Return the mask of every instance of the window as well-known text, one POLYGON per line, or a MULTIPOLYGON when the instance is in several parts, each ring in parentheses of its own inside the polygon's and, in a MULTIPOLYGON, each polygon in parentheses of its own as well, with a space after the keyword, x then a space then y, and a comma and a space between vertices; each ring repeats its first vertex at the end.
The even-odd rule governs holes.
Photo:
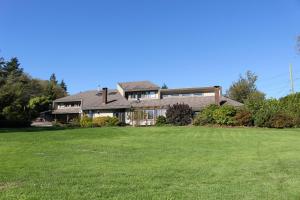
POLYGON ((150 120, 154 119, 154 110, 146 110, 145 112, 147 116, 146 120, 147 119, 150 120))
POLYGON ((192 96, 192 94, 182 94, 182 96, 192 96))
POLYGON ((195 93, 194 96, 203 96, 203 93, 195 93))

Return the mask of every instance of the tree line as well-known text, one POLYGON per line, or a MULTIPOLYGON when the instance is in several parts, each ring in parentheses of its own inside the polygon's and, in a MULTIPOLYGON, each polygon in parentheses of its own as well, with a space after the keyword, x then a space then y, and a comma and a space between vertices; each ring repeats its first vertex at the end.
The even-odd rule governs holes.
POLYGON ((39 116, 39 113, 43 111, 48 111, 50 108, 51 102, 55 99, 63 97, 67 95, 67 86, 63 79, 59 83, 54 73, 52 74, 48 80, 43 80, 34 78, 24 71, 19 61, 16 57, 6 60, 2 57, 0 59, 0 127, 14 127, 29 126, 32 120, 39 116))

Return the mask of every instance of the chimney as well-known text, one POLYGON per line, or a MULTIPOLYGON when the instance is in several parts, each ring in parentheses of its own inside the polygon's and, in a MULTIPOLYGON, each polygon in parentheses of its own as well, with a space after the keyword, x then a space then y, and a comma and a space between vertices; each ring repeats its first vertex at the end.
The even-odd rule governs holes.
POLYGON ((215 103, 216 105, 220 105, 221 101, 222 92, 222 88, 219 86, 214 86, 215 98, 215 103))
POLYGON ((107 104, 107 97, 108 93, 107 95, 108 91, 107 93, 108 89, 107 88, 103 88, 102 91, 103 104, 107 104))

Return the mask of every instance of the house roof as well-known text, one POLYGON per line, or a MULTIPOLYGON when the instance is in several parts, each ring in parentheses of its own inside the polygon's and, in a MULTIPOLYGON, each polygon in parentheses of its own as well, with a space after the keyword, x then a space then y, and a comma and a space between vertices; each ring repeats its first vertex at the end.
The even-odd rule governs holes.
MULTIPOLYGON (((102 91, 92 90, 91 91, 81 92, 77 94, 61 98, 54 101, 55 103, 64 102, 82 102, 81 109, 84 110, 96 110, 101 109, 105 110, 112 109, 140 108, 165 108, 169 106, 178 103, 182 103, 187 104, 191 107, 196 111, 201 109, 211 104, 215 103, 215 96, 204 96, 182 97, 175 97, 159 99, 153 99, 137 101, 129 101, 118 92, 118 90, 108 90, 107 102, 105 105, 103 102, 102 91)), ((119 83, 119 85, 128 91, 141 91, 147 88, 147 90, 152 89, 159 89, 158 86, 148 81, 143 81, 139 82, 135 82, 119 83)), ((209 91, 214 89, 214 87, 208 87, 204 88, 186 88, 176 89, 160 90, 164 94, 168 93, 181 92, 189 92, 193 91, 196 92, 200 90, 209 91)), ((58 109, 53 112, 53 114, 76 113, 80 113, 80 108, 68 108, 66 109, 58 109)), ((242 106, 243 104, 223 96, 221 98, 221 104, 223 105, 242 106)))
POLYGON ((138 81, 136 82, 128 82, 118 83, 118 84, 123 90, 128 92, 129 91, 135 91, 152 90, 159 90, 160 88, 159 86, 149 81, 138 81))
MULTIPOLYGON (((194 109, 196 111, 201 109, 211 104, 215 104, 215 97, 213 96, 203 96, 199 97, 176 97, 160 99, 147 100, 139 101, 133 101, 131 102, 131 106, 135 108, 155 108, 153 107, 167 108, 169 105, 173 105, 179 103, 183 103, 188 105, 194 109)), ((221 100, 222 105, 242 106, 243 104, 240 103, 236 101, 230 99, 226 97, 222 97, 221 100)))
POLYGON ((161 89, 160 92, 162 94, 176 94, 193 93, 198 93, 211 92, 215 92, 216 87, 217 88, 220 88, 220 86, 212 86, 210 87, 201 87, 187 88, 183 88, 167 89, 161 89))
POLYGON ((102 91, 92 90, 93 91, 88 91, 69 96, 55 100, 56 103, 63 102, 82 101, 82 110, 104 109, 115 109, 130 108, 130 103, 116 90, 108 90, 107 104, 104 104, 103 101, 102 95, 102 91))

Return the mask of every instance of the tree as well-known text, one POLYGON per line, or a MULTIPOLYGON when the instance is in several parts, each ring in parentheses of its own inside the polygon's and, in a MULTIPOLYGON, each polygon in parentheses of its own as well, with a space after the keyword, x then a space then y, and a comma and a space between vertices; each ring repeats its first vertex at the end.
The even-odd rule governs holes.
POLYGON ((5 63, 5 61, 3 57, 0 57, 0 88, 2 84, 3 85, 5 81, 4 72, 3 67, 4 69, 5 63))
POLYGON ((60 84, 60 86, 63 90, 64 89, 65 92, 67 92, 67 86, 65 82, 64 81, 63 79, 60 84))
POLYGON ((258 91, 256 86, 257 76, 253 73, 251 71, 247 71, 245 75, 245 77, 241 76, 239 77, 238 81, 234 82, 232 84, 227 92, 227 96, 232 99, 237 101, 243 103, 248 99, 251 94, 256 93, 260 93, 262 97, 264 95, 262 92, 258 91))
POLYGON ((20 76, 23 74, 23 68, 20 68, 20 64, 17 58, 15 57, 13 58, 9 61, 5 63, 2 69, 2 74, 3 72, 4 77, 8 77, 9 75, 20 76))
POLYGON ((162 89, 168 89, 168 87, 164 82, 161 88, 162 89))
POLYGON ((0 125, 9 126, 10 121, 11 124, 17 126, 22 125, 20 126, 30 125, 31 117, 31 113, 27 106, 29 101, 32 96, 36 95, 36 92, 32 90, 31 79, 28 75, 27 76, 19 66, 17 60, 11 60, 5 64, 5 67, 1 69, 3 75, 5 73, 4 80, 4 84, 0 88, 0 125))
POLYGON ((32 112, 32 117, 38 117, 39 113, 45 111, 49 110, 49 109, 51 102, 48 97, 44 96, 37 96, 39 97, 34 97, 29 100, 28 106, 29 108, 32 112))
POLYGON ((13 58, 7 62, 2 58, 0 58, 0 127, 21 126, 29 126, 31 122, 40 112, 48 110, 51 100, 65 96, 66 96, 66 91, 58 84, 56 79, 55 74, 51 75, 50 80, 42 80, 34 79, 24 72, 17 58, 13 58))
POLYGON ((52 73, 50 77, 50 83, 51 83, 55 85, 57 85, 58 82, 57 81, 55 73, 52 73))
POLYGON ((179 103, 169 106, 169 107, 166 112, 167 123, 174 124, 172 125, 182 126, 186 125, 191 124, 192 120, 192 109, 186 104, 177 104, 179 103))
MULTIPOLYGON (((45 96, 48 96, 50 100, 55 100, 55 99, 63 97, 67 95, 66 91, 65 89, 61 87, 62 86, 56 83, 58 83, 56 77, 57 76, 53 73, 50 77, 49 82, 47 88, 47 95, 45 96)), ((64 81, 63 83, 65 84, 64 81)), ((66 88, 66 85, 65 86, 66 88)))
POLYGON ((248 111, 253 115, 255 115, 255 114, 260 108, 264 102, 265 100, 265 94, 258 91, 257 91, 250 93, 248 97, 245 101, 245 106, 248 111))

